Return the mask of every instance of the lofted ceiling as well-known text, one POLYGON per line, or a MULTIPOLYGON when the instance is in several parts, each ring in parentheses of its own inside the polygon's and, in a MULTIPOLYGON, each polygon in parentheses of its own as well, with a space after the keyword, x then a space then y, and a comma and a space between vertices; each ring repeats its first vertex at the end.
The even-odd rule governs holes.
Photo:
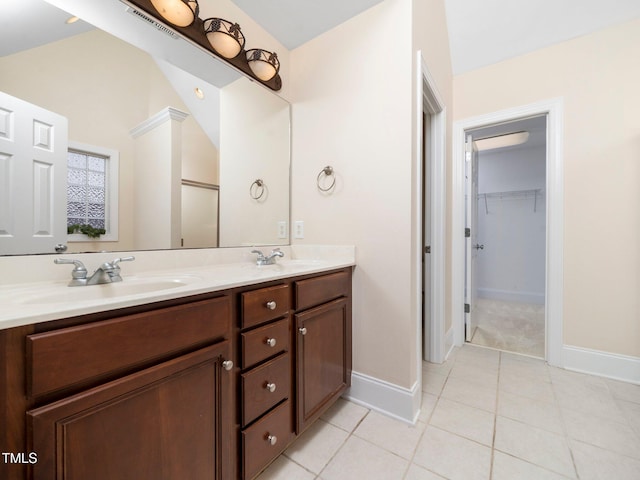
MULTIPOLYGON (((640 0, 538 0, 534 1, 516 0, 445 0, 453 71, 456 75, 539 49, 604 28, 640 17, 640 0)), ((292 50, 384 0, 259 0, 230 0, 251 16, 288 49, 292 50)), ((0 0, 0 30, 3 40, 0 44, 0 56, 84 31, 91 27, 81 21, 71 26, 64 25, 65 15, 41 0, 0 0), (14 20, 21 17, 25 19, 25 24, 14 20), (51 22, 57 16, 61 21, 51 22), (52 30, 52 22, 58 27, 52 30)), ((215 0, 199 0, 203 3, 215 0)))

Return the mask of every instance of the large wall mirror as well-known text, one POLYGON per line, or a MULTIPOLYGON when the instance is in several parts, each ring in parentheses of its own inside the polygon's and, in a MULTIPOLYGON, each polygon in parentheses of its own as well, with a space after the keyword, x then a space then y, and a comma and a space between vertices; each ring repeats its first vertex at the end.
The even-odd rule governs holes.
POLYGON ((56 244, 65 244, 68 252, 111 251, 288 244, 290 185, 290 106, 284 99, 183 40, 155 28, 118 0, 2 0, 0 28, 0 253, 4 254, 55 253, 56 244), (98 238, 92 238, 78 229, 68 234, 69 223, 107 228, 98 238), (72 24, 64 23, 74 14, 82 19, 72 24), (59 160, 55 167, 48 156, 53 151, 59 160), (15 146, 22 135, 25 147, 15 146), (17 158, 29 166, 17 167, 17 158))

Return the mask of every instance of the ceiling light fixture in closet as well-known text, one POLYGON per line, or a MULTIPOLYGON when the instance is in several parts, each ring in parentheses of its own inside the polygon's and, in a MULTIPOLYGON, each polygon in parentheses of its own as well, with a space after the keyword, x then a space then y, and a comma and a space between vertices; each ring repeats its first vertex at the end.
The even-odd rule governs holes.
POLYGON ((512 133, 493 136, 475 140, 474 142, 478 151, 490 150, 523 144, 527 142, 529 138, 529 131, 521 131, 512 133))

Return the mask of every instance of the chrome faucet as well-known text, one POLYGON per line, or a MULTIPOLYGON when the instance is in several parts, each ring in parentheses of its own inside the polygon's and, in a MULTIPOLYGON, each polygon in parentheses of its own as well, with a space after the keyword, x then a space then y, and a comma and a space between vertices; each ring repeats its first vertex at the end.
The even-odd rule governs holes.
POLYGON ((122 278, 120 275, 120 268, 118 264, 123 261, 131 261, 136 260, 134 256, 115 258, 112 262, 106 262, 99 266, 91 276, 87 278, 88 271, 82 262, 78 260, 63 259, 59 258, 54 259, 54 263, 59 264, 74 264, 74 268, 71 273, 73 278, 67 286, 85 286, 110 283, 121 282, 122 278))
POLYGON ((252 250, 251 254, 252 252, 258 255, 256 261, 257 265, 271 265, 276 263, 276 257, 284 257, 284 253, 278 248, 275 249, 273 249, 269 255, 265 257, 263 253, 259 250, 252 250))

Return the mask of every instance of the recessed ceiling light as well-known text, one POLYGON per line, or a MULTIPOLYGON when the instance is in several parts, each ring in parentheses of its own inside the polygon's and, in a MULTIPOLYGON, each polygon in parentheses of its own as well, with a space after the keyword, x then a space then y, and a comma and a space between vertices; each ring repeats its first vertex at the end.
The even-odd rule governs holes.
POLYGON ((194 93, 196 97, 200 99, 204 99, 205 95, 203 90, 202 90, 198 87, 197 86, 194 90, 194 93))
POLYGON ((72 24, 80 20, 79 17, 75 16, 71 16, 73 17, 69 17, 65 22, 67 24, 72 24))
POLYGON ((478 151, 490 150, 523 144, 527 142, 529 137, 529 132, 525 131, 511 133, 475 140, 474 142, 478 151))

